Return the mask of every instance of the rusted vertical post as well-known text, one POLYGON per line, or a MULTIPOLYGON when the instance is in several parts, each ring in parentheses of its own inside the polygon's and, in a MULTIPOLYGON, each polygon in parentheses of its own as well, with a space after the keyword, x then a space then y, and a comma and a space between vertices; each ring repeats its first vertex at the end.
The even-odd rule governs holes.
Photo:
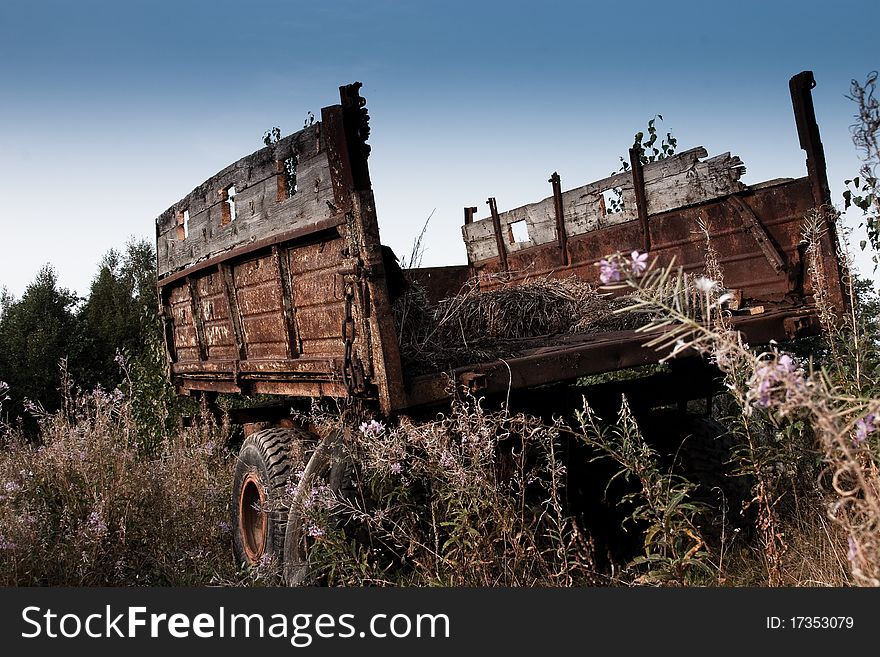
POLYGON ((464 221, 465 225, 469 225, 469 224, 473 223, 474 216, 478 209, 477 207, 464 207, 464 221))
POLYGON ((790 78, 789 86, 800 145, 807 155, 806 166, 815 208, 823 215, 825 228, 821 240, 822 259, 824 264, 828 297, 834 307, 843 312, 852 302, 842 285, 843 275, 840 261, 837 256, 837 248, 838 242, 827 176, 824 149, 821 141, 812 98, 812 89, 817 85, 812 71, 804 71, 790 78))
POLYGON ((287 337, 285 341, 289 358, 297 358, 301 352, 300 338, 296 321, 296 307, 294 301, 288 262, 287 257, 287 251, 283 251, 277 244, 272 249, 273 258, 279 275, 279 290, 282 301, 282 306, 287 337))
POLYGON ((643 172, 639 149, 630 147, 629 152, 632 171, 633 184, 637 208, 638 218, 641 226, 642 236, 642 245, 645 252, 650 251, 651 244, 648 220, 647 205, 643 172))
POLYGON ((287 199, 289 194, 285 173, 285 164, 283 159, 276 159, 276 201, 280 202, 287 199))
POLYGON ((234 280, 232 268, 228 263, 219 263, 218 268, 224 290, 229 314, 240 360, 247 360, 247 350, 234 280))
POLYGON ((830 194, 827 176, 824 150, 820 137, 814 109, 811 91, 816 85, 812 71, 804 71, 790 78, 789 85, 797 129, 801 148, 806 151, 807 157, 806 164, 815 204, 817 208, 830 204, 830 194))
POLYGON ((496 200, 493 196, 486 201, 489 206, 493 222, 493 226, 499 258, 502 270, 505 272, 509 271, 506 246, 504 242, 499 214, 497 210, 496 200))
POLYGON ((187 276, 186 280, 190 294, 190 307, 198 345, 199 358, 202 362, 208 360, 208 352, 206 336, 202 314, 199 294, 196 281, 191 277, 187 276))
POLYGON ((570 263, 569 256, 567 249, 567 235, 564 222, 564 210, 562 198, 561 183, 561 179, 558 172, 554 172, 548 181, 552 184, 558 244, 562 265, 567 267, 570 263))

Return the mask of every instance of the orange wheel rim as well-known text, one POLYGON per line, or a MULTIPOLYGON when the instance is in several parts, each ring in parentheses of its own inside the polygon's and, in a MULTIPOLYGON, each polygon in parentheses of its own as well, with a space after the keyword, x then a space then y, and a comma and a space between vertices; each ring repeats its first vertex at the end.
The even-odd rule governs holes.
POLYGON ((239 525, 238 529, 241 537, 246 557, 251 564, 256 564, 264 554, 268 530, 268 517, 265 511, 266 497, 265 488, 255 473, 250 473, 244 478, 239 499, 239 525))

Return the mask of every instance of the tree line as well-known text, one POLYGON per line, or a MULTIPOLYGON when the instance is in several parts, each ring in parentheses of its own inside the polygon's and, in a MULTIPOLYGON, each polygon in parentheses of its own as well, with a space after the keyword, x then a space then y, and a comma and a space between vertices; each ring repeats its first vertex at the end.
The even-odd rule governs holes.
POLYGON ((16 298, 4 288, 0 294, 0 381, 7 383, 9 400, 4 403, 1 421, 33 426, 34 407, 50 412, 58 410, 62 403, 60 368, 62 364, 76 386, 87 391, 99 386, 109 391, 126 384, 128 364, 137 363, 140 368, 156 369, 162 366, 155 357, 161 338, 158 322, 155 286, 156 266, 154 247, 148 241, 132 239, 122 250, 111 249, 101 260, 86 297, 59 286, 57 274, 51 265, 45 264, 20 297, 16 298))

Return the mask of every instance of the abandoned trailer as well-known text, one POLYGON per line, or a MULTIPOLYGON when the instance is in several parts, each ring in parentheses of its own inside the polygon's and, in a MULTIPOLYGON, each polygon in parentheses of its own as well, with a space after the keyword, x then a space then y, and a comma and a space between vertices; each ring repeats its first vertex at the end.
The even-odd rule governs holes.
MULTIPOLYGON (((458 352, 437 342, 444 332, 430 327, 439 315, 430 313, 420 341, 406 333, 399 308, 419 294, 422 305, 449 310, 451 298, 485 304, 494 292, 513 294, 506 303, 522 308, 535 282, 557 281, 567 291, 564 301, 583 311, 587 299, 604 319, 615 300, 595 291, 603 287, 597 262, 615 252, 649 254, 659 268, 674 263, 687 275, 704 271, 708 234, 723 270, 731 325, 752 345, 795 338, 817 332, 816 292, 840 309, 847 301, 842 288, 833 221, 822 231, 823 280, 817 280, 807 265, 802 237, 803 218, 815 208, 831 207, 823 151, 812 103, 813 74, 805 71, 791 78, 790 89, 800 146, 806 151, 806 177, 743 184, 744 163, 730 152, 712 157, 700 146, 645 165, 637 149, 630 150, 630 170, 564 191, 560 175, 552 173, 546 199, 502 212, 490 197, 487 216, 477 219, 478 207, 466 206, 462 230, 468 265, 401 270, 394 255, 382 245, 368 167, 368 116, 358 83, 340 87, 341 104, 322 108, 320 120, 241 159, 209 178, 156 219, 158 289, 171 379, 179 394, 214 396, 224 394, 354 400, 388 419, 443 407, 460 390, 536 410, 577 404, 583 395, 608 404, 625 393, 638 413, 711 397, 718 385, 716 370, 692 353, 672 359, 668 371, 583 388, 576 383, 587 376, 657 363, 667 355, 645 345, 647 338, 634 327, 614 321, 543 325, 512 334, 481 320, 472 339, 490 338, 491 348, 458 352)), ((254 564, 269 553, 282 559, 287 583, 302 583, 307 575, 307 538, 297 509, 271 509, 299 462, 303 470, 297 492, 321 477, 337 488, 343 479, 331 436, 319 438, 290 420, 288 404, 251 408, 238 412, 247 437, 241 449, 232 498, 236 557, 254 564)), ((668 424, 693 429, 693 417, 668 424)))

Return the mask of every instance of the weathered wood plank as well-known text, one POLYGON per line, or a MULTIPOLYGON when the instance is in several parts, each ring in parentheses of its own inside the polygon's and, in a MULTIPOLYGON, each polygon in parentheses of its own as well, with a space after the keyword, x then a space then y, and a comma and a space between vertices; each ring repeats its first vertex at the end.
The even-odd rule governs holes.
POLYGON ((191 216, 189 238, 181 241, 176 239, 176 227, 158 239, 160 276, 167 274, 244 244, 276 235, 301 225, 305 226, 332 217, 335 211, 333 192, 326 155, 322 153, 309 161, 303 171, 298 174, 298 192, 286 200, 278 202, 274 178, 236 196, 236 220, 221 226, 220 204, 191 216))
MULTIPOLYGON (((745 169, 740 159, 727 153, 701 161, 707 154, 704 148, 698 147, 644 167, 644 175, 647 210, 650 215, 703 202, 742 190, 745 186, 739 182, 745 169)), ((562 193, 564 224, 568 236, 582 235, 590 231, 636 219, 636 204, 631 171, 613 175, 562 193), (624 211, 608 214, 603 193, 615 188, 621 189, 624 211)), ((550 196, 538 202, 515 208, 499 214, 505 246, 509 253, 558 240, 555 218, 554 198, 550 196), (528 240, 515 241, 510 225, 524 220, 528 229, 528 240)), ((471 264, 498 257, 498 250, 491 218, 484 218, 463 226, 462 230, 469 260, 471 264)))
POLYGON ((161 215, 156 221, 158 269, 160 277, 243 244, 272 236, 301 224, 306 225, 332 216, 334 198, 327 154, 320 147, 319 126, 316 124, 239 160, 214 175, 161 215), (278 170, 277 161, 291 156, 295 152, 297 156, 297 193, 285 200, 278 202, 277 184, 278 170), (231 186, 235 186, 236 220, 222 226, 223 196, 217 192, 231 186), (182 241, 177 235, 177 215, 184 210, 189 212, 188 237, 182 241))

